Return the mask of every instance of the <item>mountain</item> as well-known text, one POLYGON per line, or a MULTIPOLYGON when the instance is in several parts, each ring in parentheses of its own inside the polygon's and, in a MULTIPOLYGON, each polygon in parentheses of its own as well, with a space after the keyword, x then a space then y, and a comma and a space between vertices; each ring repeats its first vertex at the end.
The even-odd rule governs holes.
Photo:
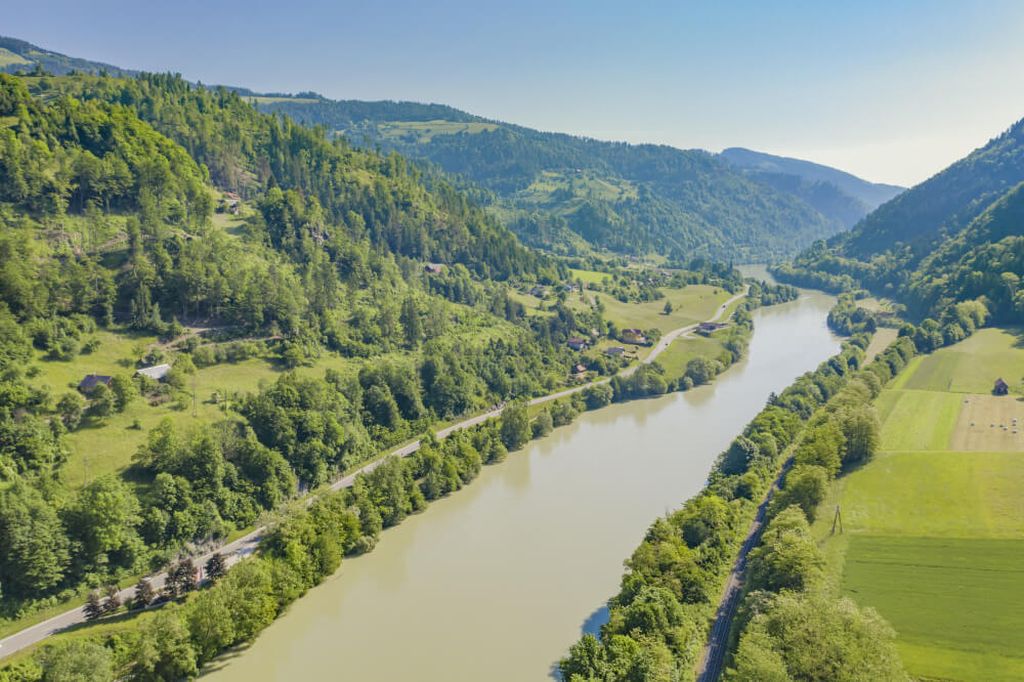
POLYGON ((805 201, 824 215, 850 228, 874 209, 901 193, 905 189, 899 186, 870 182, 838 169, 804 160, 773 155, 733 146, 722 151, 720 156, 749 175, 782 191, 790 193, 805 201))
POLYGON ((26 73, 38 68, 55 75, 63 75, 73 71, 96 74, 104 72, 114 76, 131 76, 138 72, 99 62, 72 57, 44 49, 22 40, 9 37, 0 36, 0 72, 15 73, 26 73))
POLYGON ((996 199, 1024 179, 1024 120, 1017 122, 1005 132, 941 172, 879 208, 841 240, 843 252, 853 256, 865 257, 878 252, 896 250, 902 245, 910 248, 915 261, 932 250, 937 241, 962 229, 996 199))
MULTIPOLYGON (((789 173, 753 173, 709 152, 654 145, 632 145, 545 132, 482 118, 444 105, 403 102, 331 101, 314 93, 257 95, 245 88, 227 87, 265 112, 282 113, 303 124, 324 126, 332 136, 345 138, 362 147, 390 151, 430 163, 422 170, 425 182, 454 183, 529 245, 568 255, 584 255, 597 250, 640 256, 657 254, 679 265, 699 256, 736 262, 772 261, 791 256, 817 239, 828 238, 849 225, 864 211, 860 201, 839 190, 834 183, 810 181, 789 173)), ((77 72, 133 75, 131 70, 61 55, 16 39, 0 38, 0 69, 22 73, 39 67, 56 74, 77 72)))
POLYGON ((527 243, 565 253, 579 253, 594 248, 635 255, 658 253, 680 262, 697 255, 737 261, 770 260, 793 254, 815 240, 831 236, 843 228, 843 221, 828 217, 803 198, 744 173, 718 156, 699 150, 682 150, 660 145, 618 143, 547 132, 482 118, 443 105, 400 102, 333 101, 321 97, 257 98, 252 98, 262 111, 285 114, 302 123, 320 126, 359 145, 377 147, 431 162, 448 174, 459 176, 498 215, 527 243))
POLYGON ((1004 323, 1024 322, 1024 291, 1019 284, 1024 274, 1024 119, 997 137, 944 170, 879 207, 848 232, 836 237, 827 244, 820 242, 777 271, 782 279, 841 291, 863 287, 901 300, 915 316, 949 317, 953 305, 976 300, 983 303, 991 319, 1004 323))

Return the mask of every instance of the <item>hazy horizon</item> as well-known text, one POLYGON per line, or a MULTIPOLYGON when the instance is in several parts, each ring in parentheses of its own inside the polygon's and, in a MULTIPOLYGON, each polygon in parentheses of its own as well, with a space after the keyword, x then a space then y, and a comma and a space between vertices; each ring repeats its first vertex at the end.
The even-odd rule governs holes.
POLYGON ((1024 46, 1017 38, 1024 27, 1024 5, 1000 0, 966 5, 950 2, 866 2, 851 8, 790 3, 766 7, 753 3, 714 7, 659 3, 628 8, 606 3, 524 3, 487 7, 458 0, 429 6, 405 2, 333 4, 321 1, 279 10, 236 2, 178 3, 173 11, 112 0, 87 6, 65 0, 10 7, 0 32, 69 55, 149 71, 176 71, 191 80, 283 92, 314 90, 334 99, 401 100, 443 103, 478 115, 540 129, 606 139, 717 151, 735 146, 827 164, 870 180, 908 186, 924 180, 1024 118, 1024 46))

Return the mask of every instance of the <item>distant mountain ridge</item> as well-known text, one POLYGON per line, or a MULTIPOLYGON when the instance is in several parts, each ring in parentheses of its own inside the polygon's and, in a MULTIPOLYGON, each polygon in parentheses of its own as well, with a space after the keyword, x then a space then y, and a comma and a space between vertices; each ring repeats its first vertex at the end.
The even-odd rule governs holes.
MULTIPOLYGON (((721 155, 649 144, 635 145, 540 131, 476 116, 442 104, 388 101, 330 100, 310 91, 296 95, 258 94, 244 87, 224 86, 269 112, 282 113, 306 125, 320 125, 358 145, 391 151, 422 160, 459 179, 461 188, 486 206, 528 244, 564 254, 585 254, 597 249, 632 255, 660 255, 681 263, 698 256, 738 262, 773 261, 791 256, 817 239, 829 238, 853 224, 884 196, 899 189, 874 184, 818 164, 735 149, 721 155)), ((22 72, 40 68, 59 75, 73 71, 129 76, 139 72, 52 52, 14 38, 0 38, 0 70, 22 72)))
POLYGON ((904 191, 903 187, 881 183, 872 183, 842 170, 805 160, 769 154, 739 147, 722 150, 720 156, 745 172, 772 186, 800 197, 827 216, 840 221, 847 227, 851 227, 876 208, 904 191))
MULTIPOLYGON (((1000 135, 942 171, 879 207, 851 230, 835 237, 827 244, 819 243, 776 271, 782 280, 839 291, 864 287, 906 303, 912 315, 948 320, 952 304, 981 301, 994 322, 1024 324, 1024 183, 1024 120, 1020 120, 1000 135)), ((955 329, 947 342, 957 339, 955 329)))
POLYGON ((137 75, 138 71, 127 69, 104 63, 69 56, 41 48, 26 41, 10 37, 0 36, 0 72, 15 73, 29 72, 38 67, 54 75, 64 75, 73 71, 97 74, 104 72, 113 76, 127 77, 137 75))
MULTIPOLYGON (((359 145, 379 147, 428 161, 486 191, 488 204, 529 244, 567 253, 596 248, 637 255, 654 252, 681 259, 694 255, 741 261, 778 259, 793 254, 816 239, 830 237, 856 220, 827 214, 812 203, 818 194, 840 193, 830 185, 790 187, 745 172, 717 155, 701 150, 682 150, 662 145, 610 142, 558 133, 550 133, 479 117, 443 105, 316 99, 254 98, 261 110, 282 113, 308 125, 321 125, 359 145)), ((858 219, 866 210, 858 203, 845 208, 858 219)), ((854 203, 845 194, 830 203, 854 203)), ((830 204, 828 198, 816 201, 822 208, 830 204)))

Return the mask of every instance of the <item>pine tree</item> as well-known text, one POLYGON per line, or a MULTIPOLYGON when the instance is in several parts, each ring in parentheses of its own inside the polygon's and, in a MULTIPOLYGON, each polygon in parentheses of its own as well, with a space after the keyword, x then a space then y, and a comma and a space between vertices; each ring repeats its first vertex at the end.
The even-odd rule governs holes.
POLYGON ((134 594, 132 608, 140 610, 146 608, 152 602, 155 597, 154 590, 149 580, 145 578, 141 578, 136 585, 134 594))
POLYGON ((174 570, 176 574, 176 578, 178 593, 182 595, 194 590, 197 585, 197 569, 192 559, 187 557, 180 560, 174 570))
POLYGON ((106 593, 107 597, 103 607, 104 614, 111 614, 117 612, 120 608, 122 604, 119 592, 119 587, 113 584, 108 587, 106 593))
POLYGON ((99 592, 94 590, 89 593, 84 609, 85 618, 90 621, 98 619, 104 612, 102 601, 99 592))
POLYGON ((216 551, 208 560, 205 565, 205 570, 207 577, 211 582, 215 582, 225 575, 227 571, 227 566, 224 556, 216 551))

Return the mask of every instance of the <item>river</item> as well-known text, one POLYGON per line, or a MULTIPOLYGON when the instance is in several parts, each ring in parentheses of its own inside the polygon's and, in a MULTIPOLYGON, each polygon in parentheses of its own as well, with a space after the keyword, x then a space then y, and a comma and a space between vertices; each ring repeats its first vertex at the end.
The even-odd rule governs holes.
POLYGON ((336 574, 296 602, 250 646, 217 659, 207 676, 216 682, 288 680, 433 681, 549 679, 554 665, 584 630, 595 631, 605 618, 604 602, 617 591, 623 563, 654 519, 700 490, 716 456, 760 409, 771 391, 780 391, 795 378, 837 351, 839 343, 824 324, 832 297, 806 291, 798 301, 754 312, 755 328, 747 358, 733 366, 712 385, 659 398, 616 405, 590 413, 484 471, 468 488, 429 506, 426 511, 383 533, 377 548, 369 555, 347 560, 336 574))

